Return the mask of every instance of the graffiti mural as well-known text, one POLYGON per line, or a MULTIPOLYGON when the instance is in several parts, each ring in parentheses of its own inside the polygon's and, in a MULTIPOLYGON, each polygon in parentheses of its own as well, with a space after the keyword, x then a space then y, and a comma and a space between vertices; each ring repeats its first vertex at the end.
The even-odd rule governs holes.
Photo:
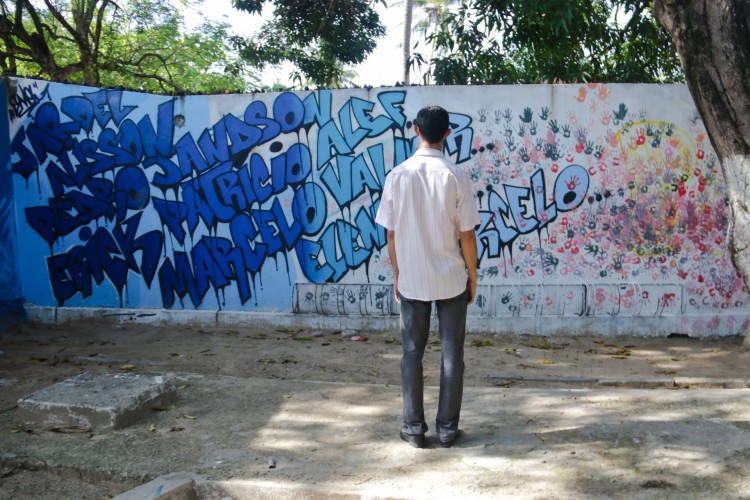
POLYGON ((245 95, 167 97, 14 79, 9 99, 11 168, 13 172, 22 287, 27 300, 39 305, 290 311, 330 314, 394 314, 385 230, 374 223, 385 176, 418 147, 411 120, 423 104, 438 103, 449 109, 452 131, 444 152, 472 178, 481 219, 477 234, 480 263, 480 292, 473 315, 688 315, 697 311, 715 312, 719 325, 704 316, 700 332, 746 326, 748 296, 726 253, 729 215, 719 166, 684 86, 614 85, 421 88, 291 92, 245 95))
MULTIPOLYGON (((22 298, 17 268, 16 223, 14 204, 12 175, 10 169, 8 139, 9 133, 7 120, 0 119, 0 317, 5 325, 12 324, 12 319, 16 317, 22 317, 22 298)), ((0 86, 0 101, 6 101, 8 97, 6 86, 0 86)))

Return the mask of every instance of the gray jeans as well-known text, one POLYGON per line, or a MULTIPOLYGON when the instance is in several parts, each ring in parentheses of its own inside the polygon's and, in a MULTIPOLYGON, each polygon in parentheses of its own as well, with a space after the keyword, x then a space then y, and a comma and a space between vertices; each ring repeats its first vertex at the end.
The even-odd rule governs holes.
MULTIPOLYGON (((457 433, 462 400, 464 367, 464 347, 468 294, 465 292, 453 298, 436 301, 441 347, 441 373, 439 399, 436 423, 436 431, 440 440, 450 439, 457 433)), ((401 295, 401 332, 403 347, 401 366, 403 405, 403 421, 402 432, 411 435, 424 434, 428 429, 424 416, 423 393, 423 368, 422 363, 429 332, 431 308, 432 303, 409 299, 401 295)))

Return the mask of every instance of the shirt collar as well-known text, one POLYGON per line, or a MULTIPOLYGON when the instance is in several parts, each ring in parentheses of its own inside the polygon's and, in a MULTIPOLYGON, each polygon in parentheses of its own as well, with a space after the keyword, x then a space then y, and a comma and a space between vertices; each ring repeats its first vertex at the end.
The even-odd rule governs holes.
POLYGON ((421 156, 438 157, 442 157, 444 156, 442 152, 432 148, 425 147, 423 148, 419 148, 414 154, 414 156, 421 156))

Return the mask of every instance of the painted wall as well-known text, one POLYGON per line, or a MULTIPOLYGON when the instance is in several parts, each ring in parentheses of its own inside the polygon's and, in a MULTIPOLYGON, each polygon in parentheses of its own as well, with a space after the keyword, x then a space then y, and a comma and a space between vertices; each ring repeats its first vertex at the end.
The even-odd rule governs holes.
MULTIPOLYGON (((21 293, 17 264, 16 231, 16 220, 14 208, 13 183, 11 169, 8 118, 0 118, 0 331, 5 327, 13 323, 14 319, 23 317, 23 299, 21 293)), ((7 87, 0 82, 0 102, 8 102, 7 87)))
POLYGON ((514 316, 574 329, 572 319, 602 317, 632 323, 632 318, 669 319, 662 330, 702 335, 744 333, 750 319, 750 299, 727 254, 728 208, 720 166, 685 86, 615 85, 424 87, 209 96, 168 97, 13 79, 9 99, 11 157, 18 225, 20 287, 27 301, 40 306, 139 308, 239 311, 282 311, 328 315, 388 316, 396 313, 384 230, 373 223, 386 173, 413 153, 417 145, 411 121, 421 106, 438 102, 450 111, 453 130, 445 152, 472 177, 482 222, 478 229, 480 294, 470 313, 498 326, 514 316))

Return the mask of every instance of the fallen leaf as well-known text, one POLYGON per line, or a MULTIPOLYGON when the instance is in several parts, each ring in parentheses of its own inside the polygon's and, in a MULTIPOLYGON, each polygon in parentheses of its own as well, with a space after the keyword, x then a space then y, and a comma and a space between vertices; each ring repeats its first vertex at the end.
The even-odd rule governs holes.
POLYGON ((564 342, 560 343, 555 343, 544 340, 546 341, 535 343, 522 343, 523 346, 544 350, 557 350, 562 349, 568 346, 569 344, 564 342))
POLYGON ((149 425, 148 430, 150 432, 155 432, 156 428, 155 423, 154 425, 153 423, 149 425))
POLYGON ((171 427, 169 432, 177 432, 182 431, 185 429, 182 427, 174 426, 172 427, 171 427))
POLYGON ((660 489, 673 488, 676 486, 668 481, 659 479, 651 479, 641 483, 640 486, 645 489, 660 489))
POLYGON ((613 356, 627 357, 631 355, 632 353, 630 350, 622 348, 607 353, 613 356))
POLYGON ((60 427, 49 428, 45 430, 56 433, 85 433, 90 432, 91 429, 89 428, 77 426, 66 426, 60 427))
POLYGON ((167 407, 153 407, 152 409, 155 411, 163 412, 164 411, 170 411, 176 409, 176 406, 169 406, 167 407))
POLYGON ((189 415, 183 414, 182 413, 182 417, 188 419, 197 419, 197 417, 189 415))
POLYGON ((684 357, 682 358, 671 358, 672 361, 677 362, 684 362, 688 360, 688 359, 684 357))
POLYGON ((136 366, 132 364, 126 364, 120 366, 119 369, 123 371, 132 371, 136 369, 136 366))
POLYGON ((494 346, 494 342, 487 340, 483 341, 479 340, 473 340, 471 343, 472 346, 477 347, 489 347, 494 346))
POLYGON ((551 360, 547 359, 545 359, 541 361, 542 363, 548 365, 555 364, 555 362, 551 360))
POLYGON ((296 334, 301 332, 304 330, 301 328, 288 328, 283 327, 275 329, 276 332, 288 334, 296 334))

